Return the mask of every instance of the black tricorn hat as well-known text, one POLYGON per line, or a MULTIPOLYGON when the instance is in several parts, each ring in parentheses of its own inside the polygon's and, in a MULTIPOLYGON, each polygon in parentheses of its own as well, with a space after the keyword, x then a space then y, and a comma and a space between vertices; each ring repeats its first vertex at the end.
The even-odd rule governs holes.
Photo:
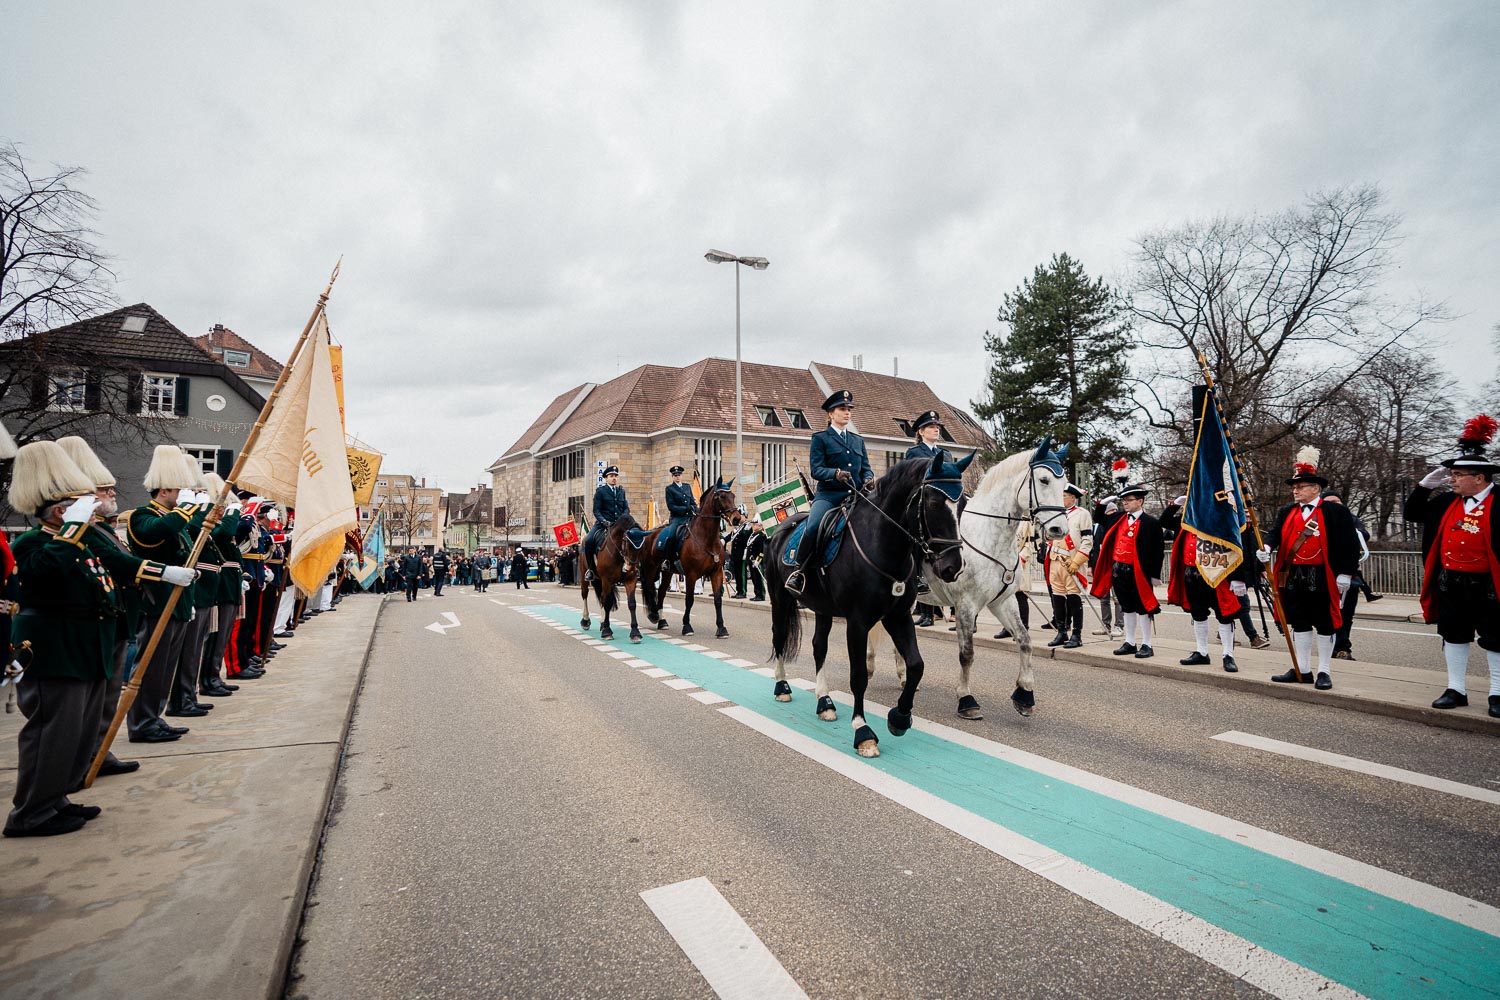
POLYGON ((830 411, 838 407, 843 406, 852 407, 853 401, 853 396, 851 392, 847 390, 839 390, 830 395, 823 403, 821 408, 826 411, 830 411))
POLYGON ((1144 484, 1127 485, 1118 491, 1117 495, 1120 500, 1131 496, 1138 496, 1144 499, 1149 494, 1149 488, 1144 484))
POLYGON ((937 411, 929 409, 914 419, 911 424, 911 433, 915 435, 921 431, 925 426, 933 425, 941 427, 942 421, 937 411))

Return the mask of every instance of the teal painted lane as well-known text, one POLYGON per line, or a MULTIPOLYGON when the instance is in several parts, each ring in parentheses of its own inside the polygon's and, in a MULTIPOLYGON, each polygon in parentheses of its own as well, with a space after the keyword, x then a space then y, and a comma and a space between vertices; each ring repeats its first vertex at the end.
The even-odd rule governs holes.
MULTIPOLYGON (((837 724, 817 721, 810 692, 796 692, 792 703, 775 702, 770 679, 648 635, 644 643, 633 647, 623 635, 610 644, 852 758, 1032 840, 1369 997, 1500 997, 1500 939, 1411 905, 1119 800, 987 755, 916 728, 900 739, 889 735, 882 717, 867 719, 881 739, 882 756, 871 761, 854 755, 847 706, 837 724)), ((577 611, 555 605, 532 609, 554 621, 576 625, 577 611)))

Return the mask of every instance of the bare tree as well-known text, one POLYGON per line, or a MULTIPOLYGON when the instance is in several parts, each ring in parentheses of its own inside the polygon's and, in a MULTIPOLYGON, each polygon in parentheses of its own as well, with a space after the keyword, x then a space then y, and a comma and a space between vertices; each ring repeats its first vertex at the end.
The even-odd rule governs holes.
POLYGON ((1491 333, 1491 358, 1495 365, 1494 373, 1488 382, 1484 384, 1476 394, 1474 400, 1475 412, 1483 412, 1500 417, 1500 324, 1496 324, 1491 333))
POLYGON ((1205 355, 1243 453, 1251 459, 1260 450, 1295 437, 1354 380, 1420 325, 1445 317, 1442 307, 1422 302, 1400 307, 1381 296, 1381 285, 1395 265, 1399 217, 1383 210, 1381 192, 1370 185, 1315 193, 1303 206, 1265 217, 1215 219, 1151 233, 1138 241, 1132 303, 1143 330, 1143 345, 1153 353, 1153 378, 1136 382, 1149 423, 1175 445, 1191 444, 1187 385, 1198 380, 1197 354, 1205 355))
POLYGON ((97 246, 98 235, 89 225, 97 209, 94 200, 74 186, 85 172, 79 167, 55 167, 53 174, 34 177, 15 143, 0 143, 0 337, 10 339, 96 314, 113 306, 113 277, 108 258, 97 246))

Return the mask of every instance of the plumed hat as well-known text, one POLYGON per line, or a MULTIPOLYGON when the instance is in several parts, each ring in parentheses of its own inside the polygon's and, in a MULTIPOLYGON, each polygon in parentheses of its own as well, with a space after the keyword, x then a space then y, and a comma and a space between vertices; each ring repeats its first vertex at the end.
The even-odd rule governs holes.
POLYGON ((6 428, 0 423, 0 460, 4 460, 12 458, 17 454, 17 447, 13 439, 6 428))
POLYGON ((1320 451, 1315 446, 1304 446, 1298 450, 1295 460, 1293 475, 1285 481, 1289 486, 1301 483, 1314 483, 1321 487, 1325 487, 1329 484, 1327 479, 1318 474, 1318 464, 1320 460, 1320 451))
POLYGON ((207 482, 198 459, 184 451, 181 454, 187 479, 183 487, 197 490, 207 490, 207 482))
POLYGON ((1486 455, 1486 448, 1493 439, 1496 431, 1500 426, 1494 418, 1484 413, 1466 421, 1458 441, 1458 454, 1441 462, 1445 468, 1492 474, 1500 473, 1500 465, 1486 455))
POLYGON ((64 499, 77 498, 93 493, 95 486, 90 476, 86 475, 68 456, 67 452, 57 443, 52 441, 35 441, 21 447, 15 456, 8 498, 10 504, 15 510, 38 516, 44 506, 64 499))
POLYGON ((1122 484, 1128 482, 1130 475, 1129 462, 1124 459, 1117 459, 1112 462, 1110 478, 1115 481, 1122 484))
POLYGON ((216 473, 204 473, 204 479, 207 484, 205 488, 210 492, 212 496, 216 499, 223 493, 225 484, 222 478, 216 473))
POLYGON ((852 408, 853 402, 853 396, 851 392, 847 390, 840 390, 833 393, 822 403, 821 408, 826 411, 830 411, 838 407, 843 406, 852 408))
POLYGON ((914 419, 911 424, 911 431, 913 435, 919 434, 924 427, 931 425, 942 427, 942 421, 937 411, 929 409, 914 419))
POLYGON ((168 489, 197 488, 190 482, 184 459, 185 454, 177 445, 159 445, 154 448, 152 459, 143 481, 143 486, 149 491, 168 489))
POLYGON ((57 440, 59 444, 78 468, 93 481, 95 488, 111 487, 116 485, 116 479, 83 438, 78 436, 69 436, 57 440))
POLYGON ((1149 487, 1144 484, 1136 484, 1124 486, 1118 491, 1118 499, 1122 499, 1134 496, 1144 499, 1149 494, 1149 487))

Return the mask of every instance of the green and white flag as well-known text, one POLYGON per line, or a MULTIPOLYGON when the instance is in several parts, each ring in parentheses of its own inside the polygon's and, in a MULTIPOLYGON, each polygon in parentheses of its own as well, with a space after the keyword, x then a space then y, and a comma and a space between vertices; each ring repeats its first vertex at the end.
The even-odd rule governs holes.
POLYGON ((799 477, 793 476, 754 495, 756 514, 769 538, 779 524, 796 513, 809 510, 810 500, 799 477))

